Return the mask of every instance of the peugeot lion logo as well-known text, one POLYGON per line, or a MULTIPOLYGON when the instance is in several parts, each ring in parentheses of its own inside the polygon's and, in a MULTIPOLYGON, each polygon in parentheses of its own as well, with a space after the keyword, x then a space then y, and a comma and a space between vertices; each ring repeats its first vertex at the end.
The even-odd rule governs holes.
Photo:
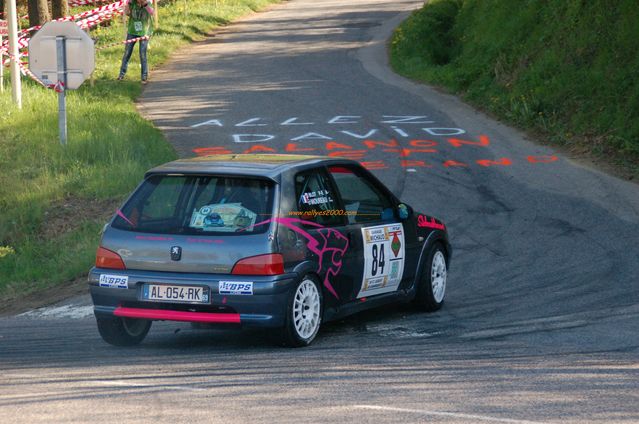
POLYGON ((182 252, 182 248, 178 246, 173 246, 170 251, 171 259, 171 260, 176 261, 180 261, 181 259, 182 252))

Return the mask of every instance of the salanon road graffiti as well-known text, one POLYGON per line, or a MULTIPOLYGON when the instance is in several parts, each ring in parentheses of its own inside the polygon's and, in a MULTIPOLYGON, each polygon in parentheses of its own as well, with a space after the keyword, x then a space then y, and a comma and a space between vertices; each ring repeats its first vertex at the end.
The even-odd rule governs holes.
POLYGON ((321 155, 347 158, 359 161, 366 169, 381 170, 399 166, 411 172, 426 168, 509 167, 521 163, 539 165, 560 162, 557 155, 530 155, 522 157, 482 157, 482 150, 486 151, 494 142, 488 135, 471 136, 465 129, 442 126, 424 116, 394 115, 383 115, 377 120, 365 119, 357 115, 337 115, 324 120, 311 120, 294 117, 275 121, 256 116, 236 123, 228 123, 220 119, 214 119, 194 124, 190 128, 199 128, 220 135, 216 140, 229 140, 222 145, 204 146, 193 149, 193 153, 200 156, 245 153, 283 153, 321 155), (479 155, 471 160, 455 158, 455 153, 461 149, 477 151, 479 155), (322 125, 322 130, 313 130, 312 125, 322 125), (370 121, 378 126, 371 129, 370 121), (379 159, 381 153, 385 159, 379 159))
POLYGON ((326 155, 332 157, 339 157, 357 160, 365 167, 373 170, 388 169, 393 165, 392 159, 396 159, 400 167, 414 170, 418 168, 432 168, 436 166, 441 166, 445 168, 466 168, 470 166, 477 166, 485 168, 498 166, 507 167, 523 162, 530 164, 547 164, 560 161, 557 155, 530 155, 516 159, 505 157, 490 159, 481 158, 470 161, 448 159, 440 160, 430 157, 424 157, 424 154, 440 153, 440 146, 445 143, 456 148, 469 146, 478 147, 488 147, 491 142, 488 136, 482 135, 476 140, 449 138, 443 143, 439 141, 417 139, 409 140, 408 147, 402 147, 396 139, 386 140, 364 140, 358 145, 349 144, 333 141, 327 141, 320 144, 316 143, 311 147, 297 143, 288 143, 282 148, 260 144, 254 144, 242 149, 225 146, 198 147, 192 150, 196 155, 201 156, 244 153, 289 153, 317 155, 326 155), (381 152, 385 155, 385 159, 369 160, 369 154, 374 151, 381 152))

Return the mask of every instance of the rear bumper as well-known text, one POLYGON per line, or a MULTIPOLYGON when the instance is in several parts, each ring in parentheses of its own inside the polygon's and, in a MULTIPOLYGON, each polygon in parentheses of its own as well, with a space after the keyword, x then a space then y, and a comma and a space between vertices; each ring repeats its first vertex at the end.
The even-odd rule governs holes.
POLYGON ((118 307, 112 312, 115 316, 132 318, 136 318, 156 320, 164 320, 190 322, 207 323, 220 323, 241 324, 241 319, 239 314, 231 313, 215 313, 199 312, 179 311, 156 309, 147 309, 124 307, 118 307))
POLYGON ((291 292, 298 278, 297 274, 287 274, 275 276, 245 276, 210 274, 184 274, 127 270, 121 271, 93 268, 89 275, 89 285, 96 316, 115 316, 159 320, 265 327, 280 327, 284 325, 286 310, 291 292), (209 288, 210 300, 208 304, 170 303, 149 301, 143 300, 141 295, 143 286, 148 283, 167 284, 182 286, 204 286, 209 288), (253 295, 239 295, 219 294, 219 281, 253 282, 253 295), (99 279, 102 274, 123 276, 129 280, 125 287, 99 287, 99 279))

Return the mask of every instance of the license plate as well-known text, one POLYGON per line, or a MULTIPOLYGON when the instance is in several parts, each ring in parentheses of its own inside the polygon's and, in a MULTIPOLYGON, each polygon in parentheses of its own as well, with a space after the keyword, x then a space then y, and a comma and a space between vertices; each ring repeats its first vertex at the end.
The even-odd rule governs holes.
POLYGON ((209 291, 208 287, 194 286, 184 286, 157 284, 144 284, 142 292, 142 299, 147 301, 168 302, 194 303, 209 304, 209 291))

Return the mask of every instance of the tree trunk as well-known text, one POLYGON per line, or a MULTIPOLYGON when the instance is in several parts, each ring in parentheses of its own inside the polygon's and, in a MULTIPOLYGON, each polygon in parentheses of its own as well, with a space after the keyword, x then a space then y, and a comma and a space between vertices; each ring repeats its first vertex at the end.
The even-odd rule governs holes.
POLYGON ((69 12, 68 0, 51 0, 52 10, 52 18, 55 19, 61 18, 67 16, 69 12))
POLYGON ((156 0, 155 2, 154 0, 153 5, 154 12, 153 21, 154 29, 157 29, 159 26, 159 7, 156 0))
POLYGON ((47 0, 28 0, 28 6, 29 22, 30 26, 42 25, 47 22, 51 19, 50 17, 47 0))

